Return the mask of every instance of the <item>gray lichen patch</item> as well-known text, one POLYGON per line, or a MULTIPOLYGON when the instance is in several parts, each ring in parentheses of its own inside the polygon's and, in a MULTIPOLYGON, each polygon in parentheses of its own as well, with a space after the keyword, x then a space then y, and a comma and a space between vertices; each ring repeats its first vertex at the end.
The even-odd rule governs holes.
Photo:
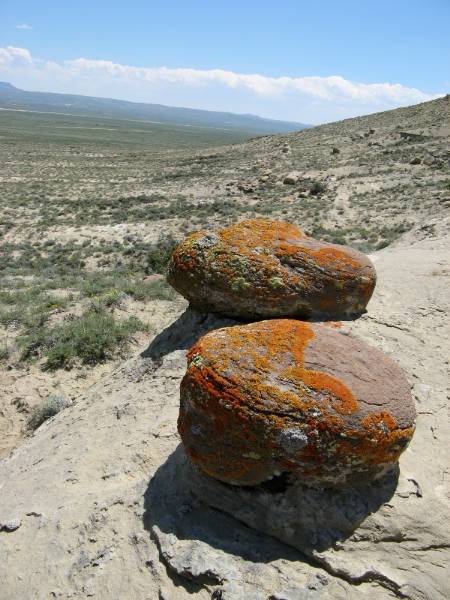
POLYGON ((278 438, 280 444, 286 452, 295 454, 306 446, 308 442, 308 438, 305 431, 301 428, 292 428, 281 431, 278 438))

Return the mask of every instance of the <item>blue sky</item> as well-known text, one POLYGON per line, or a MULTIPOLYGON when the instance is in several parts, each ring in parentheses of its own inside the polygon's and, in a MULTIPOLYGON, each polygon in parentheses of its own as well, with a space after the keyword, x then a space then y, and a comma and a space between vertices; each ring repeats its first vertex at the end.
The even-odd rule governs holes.
POLYGON ((235 112, 250 112, 270 117, 317 123, 419 102, 450 91, 450 0, 271 0, 147 1, 81 0, 66 2, 47 0, 0 0, 0 78, 27 89, 78 93, 235 112))

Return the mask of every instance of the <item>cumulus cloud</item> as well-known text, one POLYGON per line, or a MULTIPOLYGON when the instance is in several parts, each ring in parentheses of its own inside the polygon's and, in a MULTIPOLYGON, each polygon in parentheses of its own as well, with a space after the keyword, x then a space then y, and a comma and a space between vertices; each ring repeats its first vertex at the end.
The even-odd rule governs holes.
POLYGON ((0 66, 10 66, 16 64, 26 64, 31 66, 33 64, 33 60, 31 54, 27 49, 10 46, 5 47, 0 47, 0 66))
POLYGON ((72 84, 71 89, 59 90, 94 94, 104 96, 110 94, 127 99, 193 106, 218 110, 257 112, 266 116, 316 122, 361 114, 422 102, 436 97, 420 90, 397 83, 361 83, 348 80, 339 75, 324 77, 317 76, 303 77, 272 77, 259 74, 245 74, 219 69, 202 70, 189 68, 139 67, 115 63, 111 61, 80 58, 60 63, 33 59, 28 50, 21 48, 0 48, 0 65, 22 62, 22 66, 41 81, 53 81, 55 90, 59 83, 72 84), (130 95, 124 96, 124 89, 130 95))
POLYGON ((32 30, 33 28, 32 26, 26 23, 22 23, 24 24, 20 24, 16 25, 16 29, 23 30, 32 30))
POLYGON ((270 77, 257 74, 242 74, 219 69, 203 70, 182 68, 176 69, 170 69, 165 67, 151 68, 135 67, 102 60, 92 60, 80 58, 66 63, 67 67, 75 73, 84 74, 89 73, 93 76, 105 76, 125 80, 139 80, 151 83, 178 83, 192 85, 202 85, 216 83, 232 88, 245 88, 258 95, 265 96, 276 96, 288 93, 298 93, 322 100, 333 101, 337 99, 343 99, 365 101, 418 102, 429 100, 431 96, 417 89, 403 86, 399 84, 382 83, 366 84, 349 81, 340 76, 295 78, 291 77, 270 77))

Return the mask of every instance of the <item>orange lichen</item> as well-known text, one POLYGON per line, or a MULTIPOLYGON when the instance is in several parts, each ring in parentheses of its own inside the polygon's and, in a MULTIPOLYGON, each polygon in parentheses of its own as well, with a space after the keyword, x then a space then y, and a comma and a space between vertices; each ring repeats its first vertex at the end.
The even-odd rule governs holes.
POLYGON ((316 250, 314 249, 310 249, 310 253, 317 261, 321 265, 332 265, 336 268, 342 268, 348 266, 350 266, 356 269, 360 269, 362 265, 360 260, 357 260, 350 255, 348 251, 344 251, 332 246, 327 247, 323 247, 316 250))
POLYGON ((194 304, 202 304, 206 309, 242 316, 332 315, 360 312, 368 302, 375 286, 375 272, 370 262, 364 255, 343 246, 332 245, 306 236, 296 227, 288 223, 254 218, 223 229, 214 234, 203 231, 190 235, 175 251, 169 265, 168 282, 194 304))
POLYGON ((273 328, 273 333, 269 343, 269 360, 273 359, 277 352, 281 339, 284 344, 286 339, 291 340, 291 351, 294 357, 293 366, 288 369, 287 373, 293 380, 302 381, 313 390, 320 392, 329 392, 339 403, 334 407, 340 414, 349 414, 356 411, 358 407, 358 403, 350 389, 341 381, 335 377, 324 372, 306 369, 304 365, 306 346, 314 337, 314 333, 310 325, 303 322, 287 320, 271 321, 273 328))
MULTIPOLYGON (((313 329, 308 323, 285 319, 264 322, 265 336, 264 353, 260 352, 261 331, 259 327, 253 328, 247 327, 243 337, 240 327, 229 328, 225 331, 227 340, 225 346, 219 345, 216 349, 208 343, 211 339, 206 337, 199 341, 188 353, 188 360, 192 360, 192 356, 212 353, 215 360, 213 367, 205 365, 192 371, 193 379, 202 379, 202 384, 207 391, 213 395, 217 394, 217 387, 226 387, 226 381, 221 374, 227 372, 234 357, 232 349, 241 347, 244 340, 247 354, 245 361, 251 363, 255 376, 251 386, 259 398, 266 391, 276 395, 278 390, 271 384, 268 385, 260 382, 261 373, 270 372, 274 367, 279 356, 287 353, 291 354, 290 364, 284 369, 280 369, 277 376, 280 380, 290 381, 297 388, 295 393, 281 393, 282 397, 287 397, 294 408, 305 408, 308 403, 302 390, 298 386, 298 382, 303 382, 310 388, 318 392, 329 392, 337 402, 334 407, 340 414, 349 414, 357 410, 358 403, 350 389, 341 381, 333 376, 321 371, 308 370, 304 367, 306 346, 314 337, 313 329)), ((231 399, 241 400, 235 387, 226 390, 231 399)), ((228 373, 227 380, 231 379, 228 373)))
POLYGON ((229 227, 219 232, 220 238, 240 255, 255 258, 254 254, 255 248, 270 249, 267 253, 262 252, 257 258, 268 266, 279 267, 278 259, 283 255, 289 256, 308 254, 321 266, 329 265, 339 269, 349 266, 359 270, 363 266, 360 259, 358 260, 350 255, 349 250, 321 242, 304 235, 302 231, 289 223, 260 219, 252 219, 229 227))
POLYGON ((358 402, 351 390, 339 379, 325 372, 306 369, 305 364, 306 347, 314 337, 314 331, 308 323, 289 320, 274 320, 247 326, 227 328, 201 338, 188 353, 189 367, 181 387, 183 400, 180 412, 179 431, 191 457, 208 473, 220 479, 242 482, 261 474, 262 479, 272 467, 270 456, 279 456, 281 469, 289 463, 299 469, 298 464, 284 456, 279 440, 280 433, 302 422, 307 432, 307 445, 299 455, 303 460, 320 465, 326 458, 318 444, 320 431, 339 432, 343 427, 343 416, 357 412, 358 402), (208 451, 192 453, 192 429, 199 423, 207 423, 212 448, 208 451), (251 456, 244 456, 242 448, 252 448, 251 456), (229 450, 224 454, 222 445, 229 450))
POLYGON ((250 219, 231 226, 220 231, 220 237, 231 246, 247 254, 249 249, 260 248, 269 248, 276 246, 306 237, 300 229, 293 225, 286 222, 277 221, 273 221, 266 219, 250 219))

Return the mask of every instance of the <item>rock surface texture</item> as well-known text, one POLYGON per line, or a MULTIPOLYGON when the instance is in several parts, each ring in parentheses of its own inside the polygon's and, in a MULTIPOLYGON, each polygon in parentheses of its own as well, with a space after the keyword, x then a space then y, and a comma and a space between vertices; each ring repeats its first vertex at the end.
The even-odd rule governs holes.
POLYGON ((296 227, 287 223, 262 219, 244 221, 220 230, 216 233, 201 231, 188 236, 176 249, 169 264, 168 282, 186 298, 194 308, 244 318, 288 316, 344 318, 362 313, 370 299, 376 283, 376 274, 373 265, 365 255, 351 248, 322 242, 306 236, 296 227))
POLYGON ((360 526, 332 546, 311 548, 308 559, 300 552, 246 526, 226 514, 202 504, 187 489, 176 428, 180 382, 186 370, 185 352, 201 334, 228 324, 223 320, 194 313, 168 314, 166 323, 174 323, 156 338, 147 352, 122 364, 68 408, 46 422, 10 456, 0 461, 0 523, 8 525, 0 531, 0 598, 10 600, 60 599, 213 600, 394 600, 448 600, 450 530, 448 449, 450 444, 448 370, 450 343, 447 333, 449 305, 450 237, 386 249, 374 256, 381 285, 371 301, 370 313, 341 326, 344 332, 378 347, 399 362, 412 383, 418 414, 416 431, 411 443, 400 458, 400 476, 392 497, 372 513, 369 499, 360 526))
POLYGON ((177 475, 180 481, 204 503, 227 513, 258 531, 266 533, 312 557, 342 542, 360 528, 371 513, 376 513, 383 504, 390 501, 397 487, 399 472, 394 468, 378 479, 355 487, 338 489, 334 488, 321 489, 303 485, 300 479, 279 477, 258 486, 231 486, 205 474, 190 461, 185 455, 184 459, 180 456, 177 461, 177 475))
POLYGON ((195 344, 188 354, 189 367, 181 385, 181 398, 178 428, 187 453, 198 466, 211 476, 236 485, 255 485, 287 472, 300 478, 303 483, 315 486, 343 486, 361 483, 381 474, 396 461, 409 442, 414 431, 415 410, 408 383, 402 371, 389 357, 363 343, 323 326, 289 319, 277 319, 221 329, 208 333, 195 344))

